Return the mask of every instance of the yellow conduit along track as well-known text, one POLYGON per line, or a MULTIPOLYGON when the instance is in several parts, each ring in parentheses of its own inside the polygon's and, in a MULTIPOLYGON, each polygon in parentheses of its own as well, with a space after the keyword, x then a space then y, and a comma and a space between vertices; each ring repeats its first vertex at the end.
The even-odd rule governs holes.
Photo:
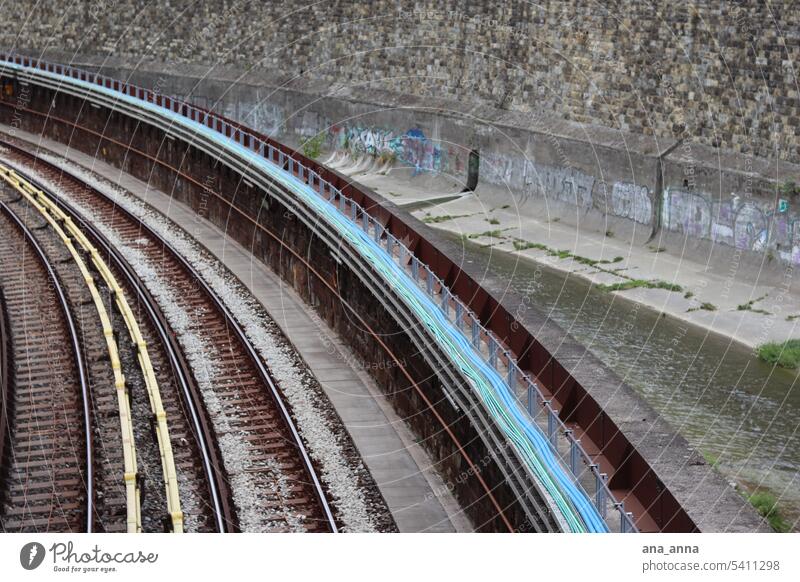
POLYGON ((0 163, 0 176, 28 200, 42 215, 53 228, 65 244, 78 266, 91 293, 102 323, 114 374, 121 422, 127 505, 127 532, 141 532, 141 513, 140 492, 137 480, 137 465, 130 404, 111 323, 104 304, 86 264, 73 244, 73 238, 90 257, 94 266, 114 295, 116 304, 125 322, 131 339, 137 347, 139 364, 146 384, 151 410, 156 421, 156 431, 160 452, 166 492, 167 507, 174 532, 183 533, 183 514, 181 510, 176 471, 168 429, 166 413, 163 407, 158 385, 148 353, 146 343, 122 290, 112 273, 95 248, 81 231, 72 221, 46 194, 4 165, 0 163))

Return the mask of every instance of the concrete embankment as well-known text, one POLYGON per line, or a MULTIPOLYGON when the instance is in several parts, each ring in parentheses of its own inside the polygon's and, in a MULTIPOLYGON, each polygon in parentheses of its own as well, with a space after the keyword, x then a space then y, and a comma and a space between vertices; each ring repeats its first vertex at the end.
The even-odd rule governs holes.
POLYGON ((764 342, 793 338, 800 305, 792 270, 800 261, 800 205, 793 182, 800 181, 800 165, 720 150, 685 137, 659 138, 486 107, 463 114, 463 104, 354 88, 332 94, 311 83, 278 84, 270 75, 217 67, 144 65, 130 60, 81 57, 78 64, 216 109, 295 146, 313 138, 312 148, 344 173, 378 191, 398 205, 437 204, 415 213, 432 225, 585 277, 593 282, 624 289, 619 295, 752 347, 764 342), (457 194, 476 185, 475 194, 461 198, 457 194))

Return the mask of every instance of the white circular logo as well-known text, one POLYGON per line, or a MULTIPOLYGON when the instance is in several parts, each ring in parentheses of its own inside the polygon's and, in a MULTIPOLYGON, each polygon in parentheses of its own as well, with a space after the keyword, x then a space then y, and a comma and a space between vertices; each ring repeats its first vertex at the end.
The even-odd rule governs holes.
POLYGON ((43 545, 37 542, 30 542, 23 546, 20 552, 20 562, 23 568, 27 570, 34 570, 43 562, 45 555, 45 549, 43 545))

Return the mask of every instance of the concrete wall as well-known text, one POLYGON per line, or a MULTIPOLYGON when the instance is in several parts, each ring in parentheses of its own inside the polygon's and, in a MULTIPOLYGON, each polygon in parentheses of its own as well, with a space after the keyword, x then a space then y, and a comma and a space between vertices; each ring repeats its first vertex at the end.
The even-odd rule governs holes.
POLYGON ((175 1, 168 4, 125 0, 98 0, 54 6, 25 0, 6 5, 6 18, 19 24, 0 30, 0 46, 64 61, 106 63, 123 76, 137 68, 136 80, 174 95, 184 95, 291 143, 322 132, 328 146, 408 163, 414 175, 433 174, 465 183, 470 150, 480 150, 482 185, 510 192, 522 213, 546 196, 551 210, 566 221, 642 241, 664 226, 670 241, 684 234, 709 244, 693 251, 707 253, 717 244, 794 265, 800 263, 800 238, 795 233, 800 201, 778 189, 786 180, 800 181, 800 126, 800 98, 794 66, 800 51, 800 14, 793 2, 754 0, 659 3, 619 0, 600 3, 572 0, 487 2, 473 0, 356 2, 339 0, 305 6, 239 0, 175 1), (665 160, 661 179, 657 158, 681 142, 665 160))
POLYGON ((133 0, 96 0, 63 4, 18 0, 4 6, 6 20, 17 23, 0 31, 0 46, 38 51, 59 50, 153 61, 216 64, 269 71, 280 83, 314 83, 330 92, 342 87, 457 100, 462 105, 530 112, 664 138, 690 137, 699 143, 800 162, 800 99, 795 68, 800 51, 800 12, 793 1, 761 0, 670 2, 559 0, 494 2, 487 0, 375 0, 368 2, 334 0, 306 5, 242 0, 174 0, 168 3, 133 0))
POLYGON ((610 230, 641 245, 654 234, 682 249, 688 236, 698 242, 691 252, 701 261, 724 248, 749 255, 752 263, 800 264, 800 197, 780 191, 785 180, 795 176, 800 183, 800 166, 745 154, 726 153, 697 143, 622 133, 599 127, 589 127, 542 116, 485 109, 480 116, 458 113, 454 103, 398 100, 374 93, 372 101, 315 94, 309 90, 276 88, 263 76, 253 75, 237 80, 233 71, 205 75, 200 67, 137 67, 127 62, 106 62, 101 68, 96 59, 84 59, 81 64, 168 94, 214 109, 292 145, 317 135, 323 136, 327 148, 344 150, 355 156, 366 155, 387 158, 408 166, 410 180, 431 176, 442 176, 462 187, 466 184, 471 150, 480 152, 479 194, 497 204, 511 200, 522 216, 538 216, 545 201, 548 213, 559 216, 566 223, 603 232, 610 230))
MULTIPOLYGON (((473 410, 479 410, 474 394, 448 372, 450 365, 433 357, 437 350, 430 338, 412 339, 421 329, 410 321, 398 326, 404 307, 386 300, 386 291, 352 254, 347 265, 338 265, 329 248, 338 247, 338 239, 318 229, 315 218, 295 219, 306 212, 295 199, 247 164, 224 162, 195 148, 197 138, 165 139, 174 128, 166 121, 143 122, 118 111, 111 100, 92 97, 92 108, 82 99, 39 87, 51 82, 32 74, 24 84, 10 77, 2 79, 0 117, 13 126, 44 134, 104 159, 168 192, 227 230, 290 283, 347 339, 435 457, 441 460, 448 481, 457 484, 457 494, 477 522, 496 530, 498 517, 476 480, 478 473, 486 478, 503 512, 517 529, 552 529, 552 515, 523 509, 534 489, 515 495, 511 490, 521 468, 502 459, 506 441, 494 441, 501 454, 487 454, 485 436, 494 434, 494 427, 468 418, 473 410), (439 428, 442 422, 451 428, 479 466, 467 470, 454 444, 439 428), (405 357, 410 366, 376 365, 387 356, 372 338, 390 338, 388 353, 405 357), (452 406, 443 387, 454 380, 458 383, 448 394, 457 400, 459 391, 473 399, 452 406), (421 399, 431 402, 443 421, 422 411, 421 399), (186 176, 207 176, 202 184, 186 176), (358 314, 358 326, 347 313, 358 314), (344 308, 356 304, 354 313, 344 308)), ((487 277, 482 266, 461 263, 463 250, 371 191, 350 187, 343 176, 315 165, 316 170, 363 205, 398 239, 411 238, 411 251, 434 270, 520 358, 520 366, 536 376, 546 396, 558 404, 559 416, 574 428, 584 443, 601 451, 595 460, 610 471, 610 487, 641 511, 643 528, 670 531, 747 531, 759 529, 760 518, 635 392, 543 314, 530 308, 525 299, 507 291, 506 282, 487 277)))

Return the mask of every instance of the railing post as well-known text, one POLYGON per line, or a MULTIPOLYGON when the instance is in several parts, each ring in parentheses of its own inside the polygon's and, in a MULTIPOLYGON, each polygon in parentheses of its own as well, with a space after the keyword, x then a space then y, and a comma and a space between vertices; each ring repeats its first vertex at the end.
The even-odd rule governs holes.
POLYGON ((480 328, 477 319, 473 313, 472 318, 472 342, 474 347, 479 350, 480 346, 480 328))
POLYGON ((363 230, 368 234, 369 230, 369 222, 370 218, 369 214, 364 211, 362 215, 363 230))
POLYGON ((632 512, 624 512, 624 515, 626 523, 625 533, 635 533, 636 531, 634 521, 634 517, 632 512))
POLYGON ((507 377, 507 383, 513 393, 515 391, 516 379, 516 375, 517 377, 515 366, 511 358, 511 355, 507 352, 506 352, 508 372, 507 377))
POLYGON ((620 522, 619 533, 625 533, 624 507, 624 504, 621 502, 613 502, 613 506, 620 516, 620 522))
POLYGON ((431 269, 426 269, 427 273, 427 292, 429 296, 433 296, 433 275, 432 271, 429 270, 431 269))
POLYGON ((456 325, 459 330, 463 330, 463 315, 464 309, 463 305, 460 300, 456 300, 455 309, 456 325))
POLYGON ((557 451, 558 449, 557 444, 557 421, 556 412, 551 405, 547 407, 548 415, 548 437, 553 447, 557 451))
POLYGON ((577 470, 578 464, 578 442, 574 437, 572 429, 567 429, 565 432, 570 443, 570 468, 573 475, 577 476, 578 472, 577 470))
POLYGON ((497 344, 492 335, 489 335, 488 339, 489 357, 489 363, 493 368, 497 368, 497 344))
POLYGON ((534 408, 535 408, 536 397, 535 390, 533 383, 529 381, 527 388, 527 406, 528 412, 531 418, 534 418, 535 414, 534 408))
POLYGON ((597 465, 593 465, 593 469, 595 474, 596 485, 595 500, 595 504, 601 517, 605 520, 607 515, 607 501, 606 488, 607 474, 598 472, 597 465))
POLYGON ((624 503, 619 503, 620 523, 620 533, 628 533, 628 522, 626 512, 624 507, 624 503))
POLYGON ((412 256, 412 276, 415 282, 419 282, 419 260, 415 257, 417 256, 412 256))

